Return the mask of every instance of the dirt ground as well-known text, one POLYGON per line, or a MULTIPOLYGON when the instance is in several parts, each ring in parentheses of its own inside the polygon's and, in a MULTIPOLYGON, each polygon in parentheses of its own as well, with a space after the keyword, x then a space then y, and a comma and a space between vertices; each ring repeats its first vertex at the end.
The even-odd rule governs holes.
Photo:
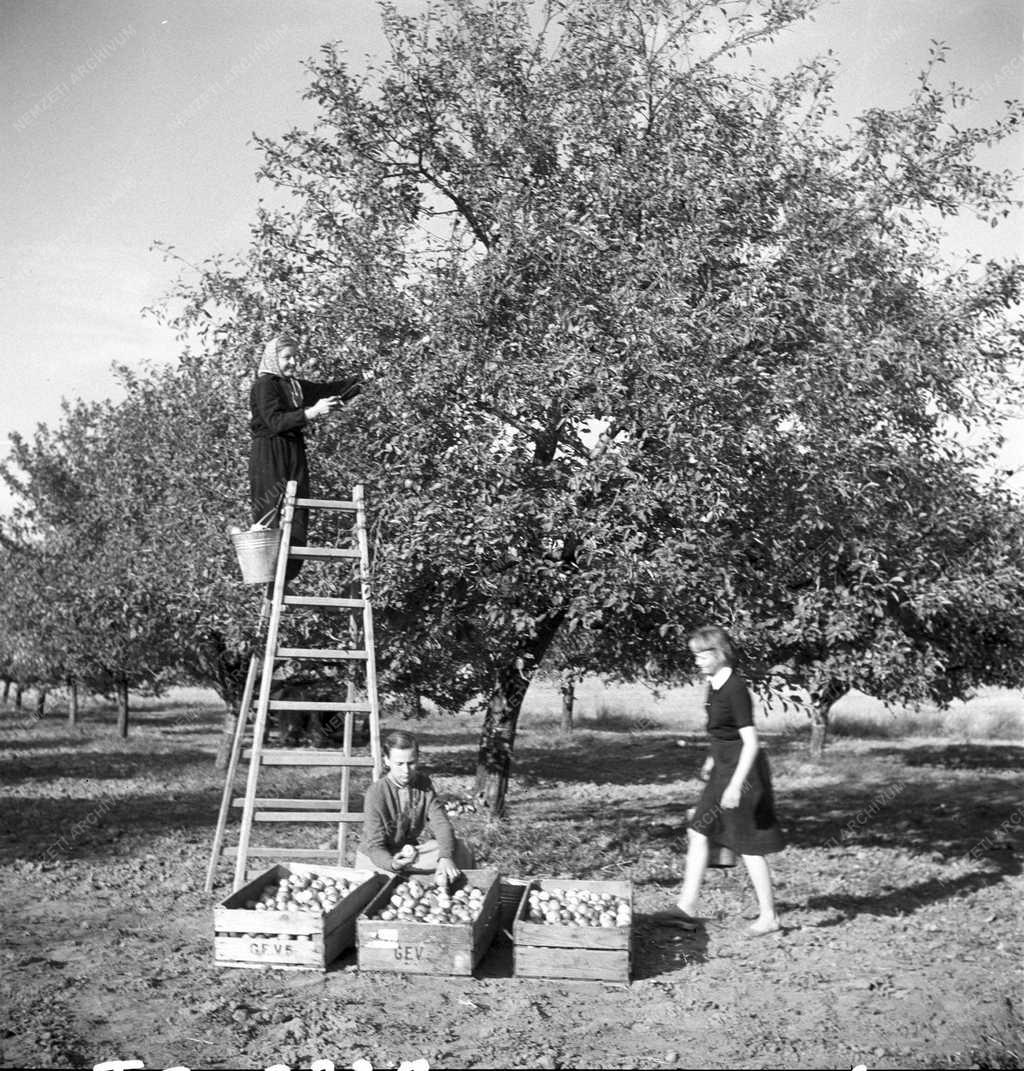
MULTIPOLYGON (((508 821, 489 824, 477 814, 455 820, 476 843, 484 863, 514 876, 625 877, 635 882, 634 966, 632 984, 515 979, 508 945, 494 946, 471 979, 359 973, 349 952, 325 974, 217 968, 212 963, 212 907, 230 888, 226 863, 213 897, 201 891, 223 782, 212 766, 219 714, 213 708, 156 706, 138 716, 128 741, 116 739, 109 712, 92 711, 78 727, 1 712, 3 964, 1 1066, 88 1067, 107 1059, 141 1060, 147 1068, 309 1067, 319 1057, 345 1068, 361 1057, 379 1069, 422 1058, 433 1068, 685 1068, 1020 1067, 1024 1043, 1022 1016, 1024 802, 1021 742, 837 740, 820 766, 807 762, 804 735, 767 736, 789 847, 772 861, 785 931, 762 939, 743 936, 755 904, 741 871, 710 872, 703 907, 706 924, 693 935, 656 926, 651 915, 672 903, 683 867, 682 814, 698 793, 699 737, 677 747, 676 735, 658 730, 520 734, 508 821)), ((438 787, 452 798, 469 796, 476 730, 469 718, 421 725, 428 765, 438 787)))

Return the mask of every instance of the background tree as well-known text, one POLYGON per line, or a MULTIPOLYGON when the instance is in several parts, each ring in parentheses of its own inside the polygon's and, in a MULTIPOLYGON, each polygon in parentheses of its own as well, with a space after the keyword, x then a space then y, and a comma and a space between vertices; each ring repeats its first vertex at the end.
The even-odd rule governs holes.
POLYGON ((15 437, 6 475, 20 497, 8 537, 17 580, 11 594, 20 606, 22 646, 47 667, 50 680, 71 677, 117 699, 119 732, 128 733, 128 691, 157 692, 169 683, 201 682, 215 687, 234 709, 255 623, 252 594, 237 582, 237 570, 226 534, 226 518, 238 512, 239 485, 230 479, 242 466, 224 397, 201 369, 184 361, 177 368, 136 374, 121 370, 126 399, 116 406, 68 406, 57 429, 40 428, 31 442, 15 437), (231 465, 216 450, 218 435, 231 442, 231 465))

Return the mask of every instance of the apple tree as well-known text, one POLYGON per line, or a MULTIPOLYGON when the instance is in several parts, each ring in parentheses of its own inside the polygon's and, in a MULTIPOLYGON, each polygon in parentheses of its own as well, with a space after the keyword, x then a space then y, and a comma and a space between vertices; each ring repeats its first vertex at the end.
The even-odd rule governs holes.
POLYGON ((937 85, 938 52, 903 108, 869 111, 841 129, 834 114, 831 65, 814 59, 774 78, 741 62, 744 48, 765 43, 809 7, 786 0, 716 8, 693 0, 585 0, 539 4, 438 0, 415 18, 381 5, 390 52, 366 74, 356 73, 330 44, 311 65, 310 95, 321 113, 314 128, 264 140, 264 178, 295 197, 283 210, 260 210, 248 255, 236 265, 215 261, 184 291, 179 324, 192 329, 216 307, 232 345, 280 325, 303 332, 319 374, 353 359, 376 374, 350 419, 318 435, 318 465, 324 485, 366 482, 374 510, 375 592, 388 671, 449 706, 484 697, 477 788, 496 814, 503 810, 519 712, 533 673, 558 636, 588 629, 587 656, 614 674, 672 679, 687 673, 686 630, 712 620, 732 629, 762 681, 783 678, 823 699, 854 685, 891 701, 950 697, 980 683, 1020 679, 1020 501, 986 476, 990 444, 969 445, 960 429, 987 426, 1021 359, 1019 264, 947 264, 940 250, 942 218, 969 211, 997 223, 1014 208, 1012 179, 979 166, 975 150, 1017 130, 1019 106, 985 129, 955 123, 966 94, 937 85))

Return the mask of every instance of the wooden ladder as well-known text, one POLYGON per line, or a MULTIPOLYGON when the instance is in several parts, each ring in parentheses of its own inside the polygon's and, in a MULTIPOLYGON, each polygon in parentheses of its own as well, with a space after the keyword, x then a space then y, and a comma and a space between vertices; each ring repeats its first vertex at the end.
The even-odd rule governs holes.
POLYGON ((249 857, 295 858, 344 864, 348 825, 361 823, 364 815, 350 808, 351 771, 368 769, 376 782, 382 769, 368 546, 363 488, 357 484, 349 501, 297 498, 297 483, 287 484, 281 516, 281 533, 272 598, 264 602, 259 628, 269 612, 264 650, 252 654, 233 739, 225 786, 205 886, 211 892, 220 856, 235 858, 234 891, 245 883, 249 857), (350 680, 345 701, 271 700, 275 663, 287 660, 322 662, 357 661, 365 665, 365 699, 357 702, 355 685, 350 680), (344 713, 341 749, 265 748, 264 743, 270 711, 292 711, 344 713), (279 637, 282 615, 291 607, 342 611, 348 613, 351 647, 330 649, 280 646, 279 637), (259 769, 266 766, 331 767, 340 769, 340 789, 337 799, 258 798, 259 769), (309 560, 358 564, 359 598, 335 598, 296 595, 285 591, 285 577, 288 561, 309 560), (313 510, 343 511, 354 514, 354 548, 291 546, 292 521, 297 506, 313 510), (333 824, 338 828, 336 849, 280 847, 251 843, 253 822, 333 824), (358 755, 353 751, 354 721, 357 714, 369 714, 370 755, 358 755), (223 847, 228 820, 232 807, 242 809, 238 847, 223 847), (239 762, 245 758, 249 762, 245 794, 235 798, 234 788, 239 762), (249 749, 242 749, 258 679, 259 688, 249 749), (359 610, 362 620, 361 631, 356 619, 359 610))

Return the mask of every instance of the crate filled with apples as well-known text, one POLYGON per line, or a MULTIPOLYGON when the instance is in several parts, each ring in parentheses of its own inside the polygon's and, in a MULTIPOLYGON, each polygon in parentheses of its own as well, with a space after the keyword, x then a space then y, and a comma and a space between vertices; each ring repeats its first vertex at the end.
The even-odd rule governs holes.
POLYGON ((355 919, 386 883, 387 877, 366 870, 298 864, 279 864, 247 883, 214 909, 214 960, 218 965, 324 970, 341 953, 355 944, 355 919))
POLYGON ((521 900, 513 925, 514 967, 516 976, 576 978, 621 981, 629 981, 632 953, 632 884, 627 881, 592 881, 561 879, 534 879, 521 900))
POLYGON ((492 942, 498 923, 499 875, 493 870, 468 870, 450 884, 439 885, 432 875, 395 876, 376 896, 357 921, 357 954, 359 969, 429 974, 469 975, 492 942))

